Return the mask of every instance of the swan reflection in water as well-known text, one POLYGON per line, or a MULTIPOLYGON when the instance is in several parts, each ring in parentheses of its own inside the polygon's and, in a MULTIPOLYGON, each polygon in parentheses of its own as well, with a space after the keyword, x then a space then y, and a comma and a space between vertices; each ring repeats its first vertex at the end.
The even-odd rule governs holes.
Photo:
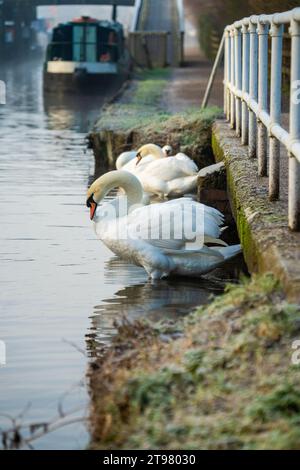
POLYGON ((224 291, 225 281, 237 279, 236 265, 216 271, 209 277, 199 279, 191 278, 171 278, 156 282, 149 281, 145 272, 142 268, 130 264, 114 256, 105 264, 105 284, 115 284, 117 277, 119 283, 127 286, 116 292, 112 298, 104 300, 101 304, 95 306, 91 319, 91 327, 90 332, 87 336, 87 348, 91 356, 97 356, 97 352, 103 351, 103 346, 108 346, 116 332, 116 324, 121 323, 124 318, 130 321, 143 318, 156 322, 163 320, 175 320, 187 314, 195 307, 208 303, 213 294, 217 295, 224 291))

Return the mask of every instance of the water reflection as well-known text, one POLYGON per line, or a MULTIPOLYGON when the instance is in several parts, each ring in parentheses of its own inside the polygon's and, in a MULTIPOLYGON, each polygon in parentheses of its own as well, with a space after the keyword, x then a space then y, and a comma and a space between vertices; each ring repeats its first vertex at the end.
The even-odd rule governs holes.
MULTIPOLYGON (((34 62, 21 64, 8 64, 0 69, 0 80, 4 80, 7 86, 7 104, 0 107, 0 220, 1 224, 0 241, 0 257, 1 261, 0 278, 0 339, 5 341, 7 349, 7 365, 0 368, 0 428, 5 429, 10 423, 1 413, 15 417, 30 403, 25 419, 30 422, 51 420, 57 413, 57 406, 61 396, 72 390, 67 396, 65 409, 80 407, 83 413, 88 403, 87 389, 77 386, 85 376, 87 360, 71 343, 84 350, 85 345, 84 336, 89 327, 88 317, 92 307, 100 297, 112 294, 120 285, 102 290, 102 263, 110 258, 110 253, 94 239, 87 211, 84 204, 88 180, 94 169, 92 152, 86 151, 85 138, 90 124, 103 105, 103 97, 88 97, 57 101, 44 99, 42 91, 42 63, 34 62)), ((46 436, 34 444, 38 448, 47 449, 56 448, 61 449, 84 448, 89 438, 84 426, 75 425, 46 436)))
POLYGON ((48 117, 48 125, 49 129, 73 129, 74 127, 80 132, 87 132, 91 129, 98 118, 102 106, 110 100, 114 96, 118 89, 117 84, 105 90, 105 94, 102 94, 103 90, 94 93, 78 94, 71 93, 69 94, 43 93, 43 103, 45 112, 48 117))
POLYGON ((91 333, 87 335, 90 355, 94 356, 111 342, 111 338, 116 334, 116 326, 124 318, 130 321, 143 318, 156 322, 170 320, 175 320, 189 313, 194 307, 208 303, 213 294, 220 294, 224 289, 224 275, 227 279, 234 274, 232 269, 216 272, 213 278, 190 279, 186 278, 172 278, 157 282, 150 281, 142 268, 131 265, 116 257, 114 257, 105 263, 104 277, 106 285, 114 285, 117 278, 125 286, 115 292, 113 296, 107 299, 102 299, 94 308, 91 318, 91 333))

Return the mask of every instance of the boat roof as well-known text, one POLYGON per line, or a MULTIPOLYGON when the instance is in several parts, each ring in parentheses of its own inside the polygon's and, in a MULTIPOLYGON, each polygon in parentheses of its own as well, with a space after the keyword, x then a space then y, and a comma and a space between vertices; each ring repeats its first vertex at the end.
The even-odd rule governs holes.
POLYGON ((61 23, 57 26, 60 27, 76 24, 85 24, 87 23, 92 24, 96 24, 102 27, 107 28, 118 30, 122 30, 123 28, 122 24, 118 22, 114 21, 104 20, 100 20, 87 16, 82 16, 78 18, 76 18, 66 23, 61 23))
POLYGON ((75 18, 70 22, 74 23, 98 23, 99 20, 88 16, 80 16, 82 17, 75 18))

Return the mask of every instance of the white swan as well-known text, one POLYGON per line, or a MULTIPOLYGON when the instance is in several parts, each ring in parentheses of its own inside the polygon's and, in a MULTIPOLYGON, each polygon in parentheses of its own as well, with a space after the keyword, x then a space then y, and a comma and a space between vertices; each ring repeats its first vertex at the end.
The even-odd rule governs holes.
POLYGON ((176 155, 163 160, 159 151, 153 151, 153 148, 149 148, 149 145, 144 145, 137 152, 138 163, 137 167, 143 164, 144 158, 146 161, 146 166, 142 166, 140 171, 136 170, 134 172, 142 184, 145 192, 156 194, 160 196, 181 196, 195 190, 197 185, 197 181, 199 169, 193 160, 183 153, 179 153, 176 155), (152 155, 152 160, 147 159, 150 151, 152 155))
MULTIPOLYGON (((127 171, 135 175, 140 179, 140 175, 144 172, 149 164, 157 159, 161 159, 166 157, 169 150, 169 146, 165 146, 165 150, 158 146, 154 144, 148 144, 147 149, 143 153, 143 157, 137 156, 138 152, 125 152, 118 157, 116 164, 117 169, 127 171), (127 163, 123 163, 128 159, 127 163)), ((152 191, 148 191, 144 190, 142 203, 145 205, 150 204, 151 197, 155 194, 160 198, 164 199, 164 195, 160 193, 156 193, 152 191)))
POLYGON ((215 209, 193 201, 189 197, 146 206, 135 206, 140 203, 143 195, 143 189, 138 179, 128 172, 115 170, 100 177, 89 188, 87 196, 87 205, 90 209, 90 218, 94 221, 96 234, 111 251, 128 261, 143 267, 152 279, 159 279, 171 275, 199 275, 204 274, 221 265, 241 251, 240 245, 207 247, 197 239, 203 234, 203 243, 212 243, 222 245, 227 245, 219 238, 221 231, 220 226, 223 222, 223 215, 215 209), (108 192, 117 187, 123 188, 126 196, 118 197, 111 202, 100 203, 108 192), (194 224, 195 239, 192 244, 184 232, 188 223, 194 224), (175 218, 178 213, 184 218, 185 224, 172 223, 172 214, 175 218), (122 212, 121 208, 125 198, 127 202, 126 210, 122 212), (167 238, 159 235, 168 233, 167 238))
POLYGON ((166 156, 171 156, 172 154, 173 149, 172 148, 171 146, 167 144, 168 145, 165 145, 162 149, 166 156))
MULTIPOLYGON (((137 155, 137 151, 125 151, 127 152, 122 152, 118 157, 116 161, 116 168, 117 170, 126 169, 125 166, 130 162, 136 159, 137 155)), ((170 156, 172 152, 172 147, 169 145, 165 145, 162 149, 163 154, 160 154, 160 158, 168 156, 170 156)), ((151 153, 151 146, 148 150, 150 155, 151 153)), ((148 144, 151 145, 153 144, 148 144)))
POLYGON ((117 170, 121 170, 127 163, 136 158, 137 151, 127 151, 126 152, 122 152, 118 157, 116 161, 116 168, 117 170))

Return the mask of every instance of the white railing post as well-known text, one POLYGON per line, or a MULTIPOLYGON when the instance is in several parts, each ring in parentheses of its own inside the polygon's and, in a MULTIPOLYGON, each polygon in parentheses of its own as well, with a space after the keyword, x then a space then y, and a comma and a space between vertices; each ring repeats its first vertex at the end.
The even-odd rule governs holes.
MULTIPOLYGON (((270 110, 271 126, 275 124, 281 124, 281 86, 282 82, 281 78, 282 74, 282 51, 283 29, 283 25, 277 25, 273 23, 272 24, 270 32, 272 38, 271 41, 271 70, 270 93, 270 110)), ((269 199, 272 201, 279 199, 280 177, 280 143, 276 137, 270 134, 269 139, 269 199)))
MULTIPOLYGON (((234 31, 235 55, 235 85, 236 89, 241 90, 242 88, 242 66, 241 43, 241 33, 240 28, 235 28, 234 31)), ((241 135, 241 99, 237 97, 235 101, 236 111, 236 134, 239 138, 241 135)))
MULTIPOLYGON (((300 80, 300 21, 293 19, 290 26, 291 44, 291 76, 290 80, 291 84, 290 95, 290 136, 292 144, 300 143, 300 109, 299 96, 295 94, 295 89, 300 80)), ((300 230, 300 164, 296 157, 290 152, 289 159, 289 205, 288 209, 289 221, 289 227, 293 230, 300 230)))
MULTIPOLYGON (((258 105, 260 111, 267 111, 268 101, 268 36, 269 26, 263 19, 259 19, 257 31, 258 35, 258 105)), ((260 119, 258 119, 257 147, 258 167, 258 172, 259 176, 267 176, 267 129, 260 119)))
MULTIPOLYGON (((231 71, 230 75, 231 79, 231 85, 235 86, 235 50, 234 35, 234 31, 232 28, 230 31, 230 41, 231 45, 230 49, 231 53, 231 71)), ((235 115, 235 100, 236 100, 235 96, 233 92, 231 92, 230 105, 230 125, 233 130, 235 127, 236 122, 235 115)))
POLYGON ((228 87, 227 89, 228 81, 228 33, 226 29, 224 32, 224 112, 226 116, 227 120, 228 118, 228 87))
MULTIPOLYGON (((249 70, 250 81, 249 90, 250 98, 257 101, 257 95, 258 91, 257 84, 257 67, 258 59, 257 54, 258 44, 256 28, 256 24, 251 22, 251 16, 249 25, 250 41, 250 72, 249 70)), ((248 139, 249 145, 249 157, 252 158, 256 157, 256 136, 257 132, 256 125, 256 117, 254 112, 251 109, 249 112, 249 135, 248 139)))
POLYGON ((226 31, 227 49, 227 119, 230 123, 231 117, 231 105, 232 95, 229 88, 228 89, 228 85, 231 85, 232 81, 231 76, 231 44, 230 33, 227 29, 226 31))
MULTIPOLYGON (((249 93, 249 34, 248 27, 243 23, 242 30, 242 89, 243 93, 249 93)), ((241 141, 243 145, 248 145, 248 122, 249 114, 247 105, 243 100, 242 105, 242 122, 241 137, 241 141)))
POLYGON ((223 84, 224 84, 223 89, 223 105, 224 113, 227 117, 227 84, 228 80, 227 73, 227 50, 228 46, 227 41, 227 33, 225 29, 224 34, 224 38, 225 36, 224 43, 224 65, 223 84))

